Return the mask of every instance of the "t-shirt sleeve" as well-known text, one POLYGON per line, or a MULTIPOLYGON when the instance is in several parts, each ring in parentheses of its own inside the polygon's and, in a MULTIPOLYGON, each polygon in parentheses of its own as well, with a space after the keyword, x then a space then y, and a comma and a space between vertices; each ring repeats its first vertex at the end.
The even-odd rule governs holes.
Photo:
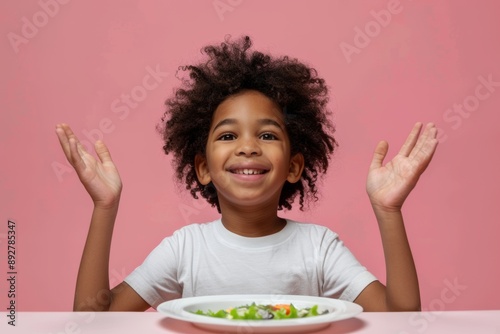
POLYGON ((378 279, 366 269, 355 257, 339 238, 335 233, 331 232, 327 237, 327 252, 325 257, 325 261, 323 265, 324 277, 324 283, 323 292, 325 296, 331 297, 352 302, 356 299, 359 294, 371 283, 378 279))
POLYGON ((156 309, 158 305, 165 301, 180 298, 182 294, 182 289, 177 280, 178 262, 178 255, 177 257, 179 236, 177 232, 173 236, 165 238, 146 258, 143 263, 139 266, 129 275, 125 278, 125 282, 129 285, 152 307, 156 309))

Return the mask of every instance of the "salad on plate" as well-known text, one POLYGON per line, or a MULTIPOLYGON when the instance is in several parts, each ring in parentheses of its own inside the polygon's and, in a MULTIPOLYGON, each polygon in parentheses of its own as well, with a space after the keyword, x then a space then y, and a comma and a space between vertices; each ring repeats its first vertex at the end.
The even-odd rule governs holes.
POLYGON ((292 304, 281 304, 267 305, 252 303, 252 304, 214 311, 210 310, 206 311, 198 310, 192 313, 200 315, 218 318, 240 320, 273 320, 301 318, 319 316, 328 313, 328 310, 318 311, 318 305, 314 305, 311 307, 301 308, 297 308, 292 304))

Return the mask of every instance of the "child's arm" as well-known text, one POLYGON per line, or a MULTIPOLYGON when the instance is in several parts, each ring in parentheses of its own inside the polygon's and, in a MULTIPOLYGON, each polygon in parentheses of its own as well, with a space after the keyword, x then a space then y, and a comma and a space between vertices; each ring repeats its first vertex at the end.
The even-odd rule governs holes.
POLYGON ((432 124, 428 124, 421 135, 422 123, 417 123, 414 127, 397 155, 384 166, 383 161, 388 151, 388 144, 384 141, 380 142, 377 147, 370 167, 367 182, 367 190, 380 230, 386 265, 387 280, 385 288, 380 282, 371 283, 358 297, 355 301, 360 304, 368 311, 408 311, 420 309, 420 299, 418 279, 411 251, 405 230, 401 209, 405 200, 430 162, 438 144, 436 137, 438 129, 432 124))
POLYGON ((79 269, 75 293, 74 306, 75 311, 92 310, 96 311, 111 310, 146 310, 149 306, 133 289, 123 282, 111 291, 109 285, 109 254, 114 224, 117 214, 122 186, 119 174, 104 143, 98 141, 94 146, 99 159, 97 160, 85 150, 67 124, 56 125, 56 132, 65 155, 77 173, 80 180, 91 197, 94 203, 94 207, 89 230, 79 269))

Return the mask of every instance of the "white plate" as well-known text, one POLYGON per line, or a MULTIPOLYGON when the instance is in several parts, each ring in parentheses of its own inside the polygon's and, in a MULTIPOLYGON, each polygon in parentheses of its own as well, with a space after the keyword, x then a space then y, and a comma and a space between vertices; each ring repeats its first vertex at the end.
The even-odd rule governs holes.
POLYGON ((303 333, 317 330, 327 327, 333 322, 353 317, 362 312, 362 307, 356 304, 331 298, 291 295, 223 295, 219 296, 208 296, 185 298, 178 299, 162 303, 158 306, 157 310, 172 318, 189 322, 198 327, 217 332, 248 333, 303 333), (318 311, 328 310, 327 314, 312 317, 304 318, 273 320, 235 320, 210 317, 191 313, 199 310, 206 311, 210 310, 215 311, 254 303, 259 304, 292 304, 298 308, 311 307, 318 304, 318 311))

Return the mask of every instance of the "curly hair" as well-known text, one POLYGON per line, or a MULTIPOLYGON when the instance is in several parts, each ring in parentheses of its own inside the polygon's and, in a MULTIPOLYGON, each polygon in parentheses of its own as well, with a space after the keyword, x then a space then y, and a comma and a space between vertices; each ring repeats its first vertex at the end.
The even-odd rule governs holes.
POLYGON ((274 58, 267 54, 251 50, 252 44, 250 37, 245 36, 232 43, 229 36, 219 45, 210 45, 203 48, 201 52, 208 56, 208 60, 199 64, 179 67, 179 71, 187 72, 190 77, 183 80, 183 86, 175 90, 174 95, 165 102, 166 110, 157 129, 163 137, 164 143, 163 149, 166 154, 173 152, 174 158, 172 162, 175 169, 177 179, 184 184, 196 200, 199 194, 220 211, 216 190, 212 184, 204 185, 199 182, 194 166, 195 156, 199 154, 204 155, 213 114, 219 104, 232 95, 245 90, 255 90, 265 95, 282 108, 285 116, 286 130, 289 136, 292 155, 299 153, 303 154, 305 166, 300 179, 297 183, 285 182, 279 200, 278 210, 291 209, 294 199, 299 195, 300 210, 304 210, 304 204, 310 200, 318 200, 316 182, 321 173, 326 173, 329 163, 329 158, 337 144, 333 136, 334 128, 327 117, 328 89, 324 80, 318 77, 316 70, 286 56, 274 58))

